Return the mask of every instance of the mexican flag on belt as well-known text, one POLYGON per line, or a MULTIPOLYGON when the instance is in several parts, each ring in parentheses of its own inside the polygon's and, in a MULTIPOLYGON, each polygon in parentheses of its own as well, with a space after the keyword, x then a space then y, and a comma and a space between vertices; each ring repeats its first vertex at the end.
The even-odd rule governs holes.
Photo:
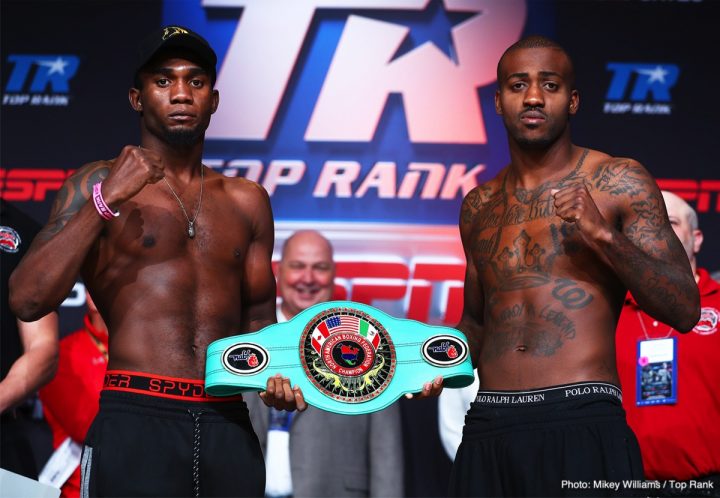
POLYGON ((380 336, 375 328, 368 322, 360 318, 359 332, 362 336, 366 338, 372 345, 374 349, 378 348, 380 341, 380 336))
POLYGON ((380 336, 376 329, 366 320, 354 316, 344 315, 335 315, 319 323, 311 336, 311 345, 316 352, 320 353, 324 342, 331 334, 340 333, 348 333, 361 335, 372 344, 373 348, 377 349, 380 342, 380 336))

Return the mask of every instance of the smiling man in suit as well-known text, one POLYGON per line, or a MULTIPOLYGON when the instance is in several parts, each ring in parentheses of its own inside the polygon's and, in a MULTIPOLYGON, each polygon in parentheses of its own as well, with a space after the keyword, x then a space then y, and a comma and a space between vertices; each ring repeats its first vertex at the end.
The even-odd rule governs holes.
MULTIPOLYGON (((394 404, 384 410, 370 414, 349 416, 331 413, 309 406, 303 413, 290 413, 269 408, 254 397, 247 397, 247 402, 253 426, 258 435, 265 457, 267 473, 265 496, 322 497, 354 497, 358 496, 381 497, 403 496, 403 468, 402 435, 398 405, 394 404)), ((316 231, 299 231, 285 241, 278 271, 278 288, 283 302, 277 307, 277 322, 287 321, 312 305, 331 300, 334 287, 335 267, 332 247, 329 241, 316 231)))

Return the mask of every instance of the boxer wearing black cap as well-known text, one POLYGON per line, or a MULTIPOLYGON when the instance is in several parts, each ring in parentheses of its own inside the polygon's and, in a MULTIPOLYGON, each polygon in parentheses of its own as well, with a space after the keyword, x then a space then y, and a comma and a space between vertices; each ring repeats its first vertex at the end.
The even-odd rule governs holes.
MULTIPOLYGON (((160 29, 142 42, 133 88, 129 92, 130 104, 140 117, 141 145, 124 147, 116 159, 85 164, 64 183, 53 206, 50 219, 11 278, 10 303, 21 320, 32 321, 59 306, 80 273, 108 326, 110 337, 108 370, 99 413, 88 434, 82 460, 82 492, 86 495, 119 496, 261 496, 264 489, 264 462, 242 399, 210 399, 204 392, 205 347, 212 341, 241 332, 254 331, 275 322, 275 283, 270 264, 274 233, 269 197, 259 185, 240 178, 226 178, 201 164, 204 134, 220 97, 214 88, 216 55, 205 39, 186 28, 173 26, 160 29)), ((268 379, 267 390, 261 395, 266 403, 280 409, 305 409, 302 393, 279 376, 268 379)))
POLYGON ((173 49, 195 59, 203 69, 207 71, 213 88, 216 80, 216 71, 217 57, 213 49, 204 38, 187 28, 178 26, 167 26, 158 31, 152 33, 142 41, 139 47, 134 84, 135 88, 140 88, 141 82, 139 78, 141 69, 148 65, 152 60, 166 52, 173 49))

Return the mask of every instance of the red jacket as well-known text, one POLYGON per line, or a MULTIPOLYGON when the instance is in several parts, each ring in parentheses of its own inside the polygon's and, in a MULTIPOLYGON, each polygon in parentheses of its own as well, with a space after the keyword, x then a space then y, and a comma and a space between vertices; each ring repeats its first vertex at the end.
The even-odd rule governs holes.
POLYGON ((681 334, 641 311, 638 318, 639 307, 629 293, 619 320, 616 336, 617 364, 623 393, 623 405, 627 413, 627 421, 637 436, 641 448, 645 474, 648 479, 669 479, 686 480, 720 472, 720 283, 713 281, 705 269, 698 269, 701 304, 701 318, 693 330, 686 334, 681 334), (636 406, 636 393, 637 342, 645 337, 639 319, 642 319, 649 338, 677 337, 677 404, 671 405, 636 406))
MULTIPOLYGON (((99 340, 107 352, 108 337, 106 333, 95 330, 87 315, 84 320, 85 327, 63 338, 60 342, 60 350, 57 374, 52 381, 40 390, 40 398, 42 402, 45 416, 52 430, 53 436, 53 447, 57 448, 68 436, 81 444, 99 408, 99 398, 107 365, 107 361, 91 335, 99 340)), ((62 488, 62 498, 79 498, 80 470, 79 465, 62 488)))

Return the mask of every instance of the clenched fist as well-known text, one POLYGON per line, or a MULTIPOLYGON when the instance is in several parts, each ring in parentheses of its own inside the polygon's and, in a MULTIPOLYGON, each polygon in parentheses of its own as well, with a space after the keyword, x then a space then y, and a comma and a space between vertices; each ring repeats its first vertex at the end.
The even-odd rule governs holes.
POLYGON ((551 194, 554 198, 554 205, 558 216, 566 222, 575 224, 583 238, 591 243, 601 240, 605 240, 609 237, 610 227, 602 215, 585 185, 581 183, 567 186, 561 189, 552 189, 551 194))
POLYGON ((146 185, 158 182, 165 176, 163 163, 159 154, 149 149, 129 145, 124 147, 111 166, 110 171, 102 186, 103 196, 106 202, 114 209, 141 191, 146 185))

